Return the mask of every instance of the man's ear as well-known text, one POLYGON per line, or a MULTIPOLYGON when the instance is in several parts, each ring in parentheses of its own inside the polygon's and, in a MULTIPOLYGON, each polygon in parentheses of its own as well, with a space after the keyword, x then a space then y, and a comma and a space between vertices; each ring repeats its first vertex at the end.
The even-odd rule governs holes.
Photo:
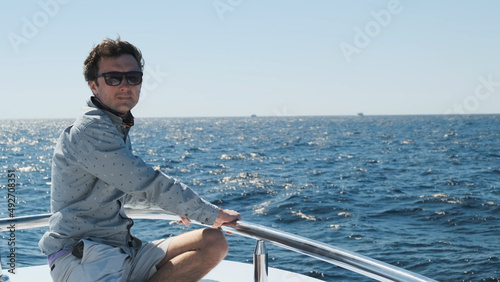
POLYGON ((89 87, 93 93, 94 95, 95 97, 98 91, 97 88, 98 88, 97 84, 95 80, 90 81, 88 83, 89 87))

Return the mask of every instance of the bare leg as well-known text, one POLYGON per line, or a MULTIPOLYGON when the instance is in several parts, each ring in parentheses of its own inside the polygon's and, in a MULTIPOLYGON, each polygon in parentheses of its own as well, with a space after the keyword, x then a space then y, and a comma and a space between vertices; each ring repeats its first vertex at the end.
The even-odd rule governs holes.
POLYGON ((228 250, 228 246, 223 233, 217 229, 200 229, 176 236, 169 245, 168 251, 165 257, 157 266, 158 270, 149 281, 197 281, 201 279, 223 259, 226 255, 228 250))

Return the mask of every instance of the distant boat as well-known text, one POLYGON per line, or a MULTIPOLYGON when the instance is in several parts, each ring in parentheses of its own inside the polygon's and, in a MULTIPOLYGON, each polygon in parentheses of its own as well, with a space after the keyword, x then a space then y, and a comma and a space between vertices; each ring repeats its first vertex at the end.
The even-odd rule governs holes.
POLYGON ((360 113, 359 111, 358 116, 363 117, 364 117, 364 115, 361 111, 360 113))
POLYGON ((253 114, 250 116, 253 118, 257 117, 257 115, 253 114))

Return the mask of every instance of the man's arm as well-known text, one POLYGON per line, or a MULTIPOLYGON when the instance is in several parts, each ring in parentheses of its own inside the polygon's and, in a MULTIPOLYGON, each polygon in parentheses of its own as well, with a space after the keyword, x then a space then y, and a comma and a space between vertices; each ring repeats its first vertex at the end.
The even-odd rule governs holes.
MULTIPOLYGON (((241 215, 237 212, 233 210, 223 210, 219 207, 219 213, 217 218, 212 226, 212 228, 219 228, 224 225, 235 225, 238 220, 241 220, 241 215)), ((183 225, 189 226, 191 223, 190 219, 181 216, 181 220, 178 222, 181 224, 185 224, 183 225)))
POLYGON ((212 224, 218 216, 218 207, 203 199, 194 191, 185 185, 159 171, 155 170, 138 157, 133 155, 121 138, 112 123, 89 123, 88 125, 75 131, 72 136, 76 141, 69 144, 78 148, 72 149, 75 153, 74 159, 88 172, 87 177, 94 177, 137 199, 142 199, 156 206, 184 217, 191 218, 206 224, 212 224))

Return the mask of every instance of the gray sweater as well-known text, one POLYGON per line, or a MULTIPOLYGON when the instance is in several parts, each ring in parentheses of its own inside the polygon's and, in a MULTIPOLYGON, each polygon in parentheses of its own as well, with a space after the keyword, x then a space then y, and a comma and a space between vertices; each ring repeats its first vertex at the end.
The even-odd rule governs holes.
POLYGON ((143 243, 129 233, 133 222, 123 211, 124 205, 131 198, 140 202, 146 202, 173 213, 210 225, 214 223, 219 213, 218 207, 202 199, 195 192, 185 185, 146 164, 142 159, 132 154, 130 140, 128 136, 129 127, 122 124, 122 118, 97 107, 89 100, 83 114, 78 118, 73 125, 65 129, 59 139, 54 152, 52 167, 51 208, 53 214, 50 219, 50 231, 46 232, 38 244, 42 251, 48 256, 62 249, 72 249, 82 238, 114 246, 139 247, 143 243))

